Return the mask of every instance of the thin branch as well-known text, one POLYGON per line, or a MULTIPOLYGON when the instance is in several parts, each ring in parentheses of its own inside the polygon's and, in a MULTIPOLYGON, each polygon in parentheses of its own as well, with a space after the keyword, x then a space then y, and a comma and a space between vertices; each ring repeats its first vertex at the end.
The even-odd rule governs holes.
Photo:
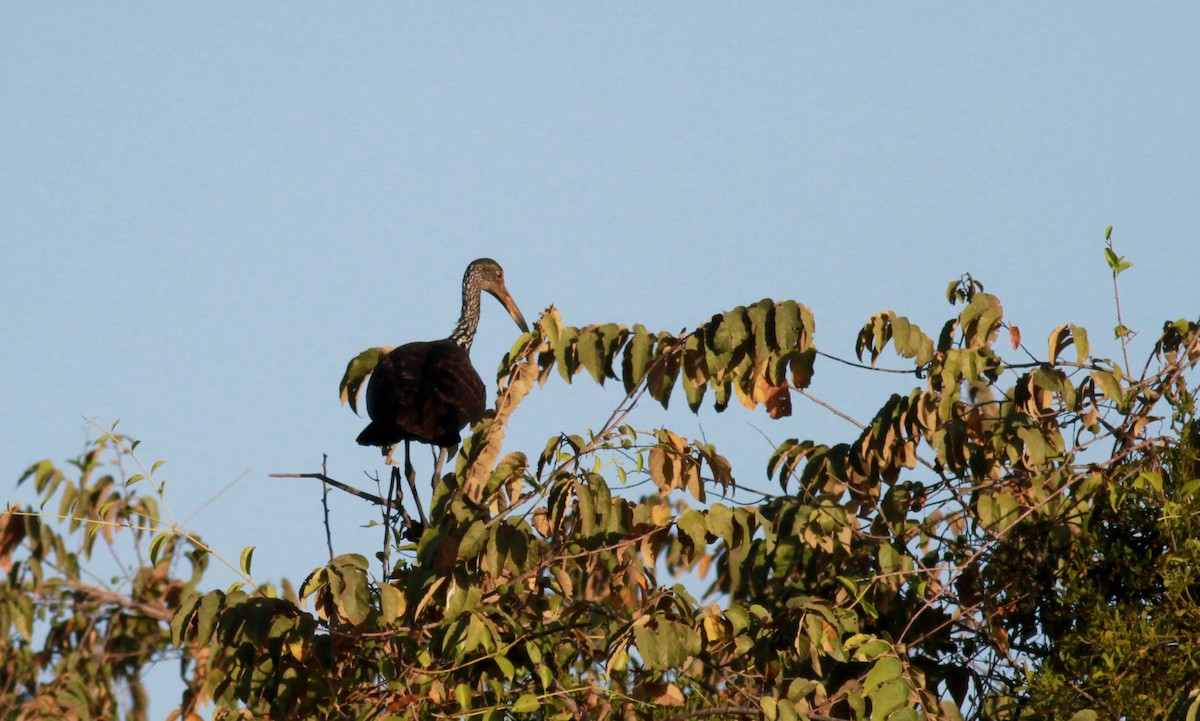
MULTIPOLYGON (((324 518, 324 524, 330 561, 334 559, 334 553, 331 536, 330 513, 328 501, 328 495, 329 485, 322 484, 322 502, 324 518)), ((327 476, 327 454, 322 453, 322 474, 327 476)))
MULTIPOLYGON (((758 716, 762 714, 761 708, 745 706, 736 706, 732 707, 717 707, 688 711, 668 717, 667 721, 685 721, 689 719, 718 715, 758 716)), ((842 721, 812 714, 808 716, 816 721, 842 721)))
POLYGON ((391 508, 392 504, 379 496, 363 491, 333 479, 322 473, 308 473, 306 474, 268 474, 272 478, 313 478, 349 494, 366 500, 371 503, 391 508))
POLYGON ((913 375, 919 373, 920 367, 910 370, 881 368, 852 361, 847 360, 819 350, 815 350, 816 354, 851 367, 879 372, 894 374, 913 375))
POLYGON ((806 389, 795 388, 797 393, 825 408, 831 412, 854 425, 861 430, 865 429, 866 425, 860 422, 826 402, 809 393, 806 389))
POLYGON ((180 525, 189 525, 193 519, 237 484, 246 478, 250 473, 250 469, 246 469, 229 482, 218 491, 203 502, 200 506, 196 508, 184 519, 180 525))
POLYGON ((391 509, 391 502, 399 502, 398 495, 398 471, 397 467, 392 467, 388 488, 387 497, 389 504, 382 509, 383 529, 384 536, 382 553, 380 555, 382 578, 387 580, 389 573, 390 550, 392 538, 391 529, 391 522, 394 515, 391 509))
MULTIPOLYGON (((123 594, 107 589, 71 579, 63 579, 60 583, 74 591, 90 597, 99 602, 116 605, 139 613, 147 617, 162 621, 170 621, 173 615, 172 611, 165 606, 160 606, 136 600, 123 594)), ((50 595, 48 591, 39 591, 39 595, 50 595)))
POLYGON ((1114 292, 1114 298, 1119 331, 1121 331, 1121 342, 1126 371, 1131 368, 1128 353, 1128 346, 1130 339, 1130 330, 1123 324, 1118 282, 1117 277, 1119 272, 1115 268, 1112 272, 1112 276, 1114 292))

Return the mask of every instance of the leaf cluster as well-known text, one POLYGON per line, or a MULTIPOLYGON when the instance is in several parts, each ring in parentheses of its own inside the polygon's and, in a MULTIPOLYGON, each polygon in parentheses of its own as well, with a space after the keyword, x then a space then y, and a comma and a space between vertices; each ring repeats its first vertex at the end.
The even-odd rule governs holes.
MULTIPOLYGON (((94 454, 76 483, 45 463, 27 473, 48 503, 59 498, 67 533, 82 529, 84 548, 108 529, 151 541, 153 559, 138 568, 158 580, 75 595, 78 572, 42 513, 12 509, 0 518, 0 558, 8 575, 0 606, 10 649, 0 699, 62 711, 81 675, 45 659, 83 663, 93 706, 70 709, 73 719, 112 716, 114 688, 135 689, 138 669, 169 652, 180 655, 187 687, 177 714, 186 717, 211 704, 217 718, 580 718, 955 719, 1080 718, 1118 708, 1130 718, 1194 712, 1195 654, 1178 652, 1197 632, 1195 558, 1200 549, 1199 448, 1192 376, 1200 356, 1200 326, 1187 320, 1167 323, 1140 376, 1093 354, 1085 329, 1066 323, 1050 333, 1042 360, 1028 352, 996 297, 967 275, 947 289, 955 310, 934 338, 893 310, 874 315, 859 332, 855 351, 866 372, 892 353, 916 385, 893 392, 849 438, 788 438, 771 453, 764 474, 780 491, 768 494, 710 444, 666 429, 637 430, 630 421, 645 396, 666 406, 679 385, 689 408, 725 409, 732 398, 781 419, 813 384, 818 357, 812 313, 798 302, 765 300, 718 314, 691 330, 672 334, 616 324, 568 326, 551 307, 500 364, 495 408, 465 439, 450 473, 436 480, 427 520, 394 528, 377 574, 364 554, 334 556, 293 591, 249 584, 204 592, 196 581, 204 554, 187 534, 153 520, 154 507, 117 484, 94 481, 94 454), (556 374, 564 380, 620 381, 626 395, 611 417, 591 433, 550 437, 540 450, 504 452, 504 434, 524 398, 556 374), (109 636, 72 636, 82 612, 102 619, 106 635, 136 618, 140 651, 114 667, 109 636), (35 649, 34 620, 67 625, 35 649), (1031 360, 1008 360, 998 342, 1003 331, 1031 360), (197 559, 192 581, 173 579, 180 558, 197 559)), ((350 406, 381 353, 372 348, 351 361, 339 391, 350 406)), ((248 581, 252 548, 240 563, 248 581)))

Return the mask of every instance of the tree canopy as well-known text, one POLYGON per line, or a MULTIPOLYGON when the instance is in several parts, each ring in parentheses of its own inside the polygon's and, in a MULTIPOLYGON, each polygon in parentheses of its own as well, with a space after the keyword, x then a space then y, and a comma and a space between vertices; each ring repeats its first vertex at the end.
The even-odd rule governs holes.
MULTIPOLYGON (((500 363, 495 407, 465 438, 452 470, 437 479, 427 511, 411 496, 397 507, 318 472, 309 475, 380 505, 388 540, 382 548, 335 556, 297 585, 254 581, 252 547, 230 560, 166 513, 158 463, 142 465, 135 442, 112 426, 70 465, 35 462, 22 477, 42 498, 39 506, 9 506, 0 519, 0 718, 146 719, 145 667, 171 658, 180 663, 184 691, 172 718, 419 719, 708 719, 829 720, 1196 718, 1200 695, 1200 432, 1195 405, 1200 324, 1169 320, 1138 371, 1128 355, 1129 328, 1116 321, 1121 360, 1094 356, 1086 329, 1063 323, 1042 344, 1028 344, 981 282, 967 275, 947 286, 950 315, 932 335, 890 309, 866 320, 850 360, 817 349, 814 314, 800 302, 765 299, 716 314, 680 334, 612 323, 571 326, 551 307, 500 363), (762 469, 731 467, 719 443, 637 426, 638 407, 645 403, 761 407, 775 420, 790 416, 795 395, 812 397, 822 363, 838 361, 878 374, 882 363, 910 388, 888 395, 853 437, 785 440, 762 469), (610 417, 586 436, 559 434, 533 450, 501 447, 524 397, 554 378, 621 383, 626 395, 610 417), (124 575, 107 584, 88 574, 100 550, 119 547, 135 554, 124 575), (234 567, 244 580, 226 589, 209 588, 204 573, 214 559, 234 567)), ((340 392, 351 408, 380 351, 372 348, 350 361, 340 392)), ((1108 246, 1106 255, 1114 279, 1130 265, 1108 246)))

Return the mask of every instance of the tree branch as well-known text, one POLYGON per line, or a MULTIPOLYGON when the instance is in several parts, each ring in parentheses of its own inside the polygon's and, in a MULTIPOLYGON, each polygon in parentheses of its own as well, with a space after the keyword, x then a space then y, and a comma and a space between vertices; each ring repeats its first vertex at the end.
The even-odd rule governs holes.
MULTIPOLYGON (((149 618, 164 621, 170 621, 173 615, 173 611, 164 605, 158 605, 136 600, 128 596, 112 590, 71 579, 62 579, 58 584, 74 591, 85 595, 101 603, 112 604, 138 613, 149 618)), ((37 591, 38 595, 48 597, 53 594, 44 586, 37 591)))
POLYGON ((390 502, 373 494, 363 491, 333 479, 322 473, 310 473, 306 474, 268 474, 272 478, 314 478, 322 481, 322 482, 349 494, 363 499, 374 504, 392 508, 392 506, 390 502))
MULTIPOLYGON (((761 709, 757 707, 741 706, 735 707, 715 707, 711 708, 694 710, 678 714, 668 717, 667 721, 685 721, 689 719, 718 715, 722 715, 757 716, 762 714, 761 709)), ((811 716, 811 718, 821 721, 828 717, 811 716)), ((829 721, 839 721, 841 720, 829 719, 829 721)))

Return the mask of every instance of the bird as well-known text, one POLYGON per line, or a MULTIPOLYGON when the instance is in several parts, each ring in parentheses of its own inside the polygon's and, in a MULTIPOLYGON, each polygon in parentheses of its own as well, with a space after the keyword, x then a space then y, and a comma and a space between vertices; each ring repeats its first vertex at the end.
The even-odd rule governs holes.
POLYGON ((486 408, 486 388, 470 359, 470 351, 479 322, 481 293, 487 292, 499 300, 522 332, 529 332, 528 325, 505 285, 503 269, 494 259, 481 258, 469 263, 463 277, 461 315, 451 335, 441 340, 412 342, 393 349, 381 358, 371 374, 365 393, 366 407, 370 422, 356 438, 360 445, 382 447, 390 465, 392 452, 398 443, 405 442, 406 472, 411 482, 411 466, 408 460, 409 443, 414 440, 440 449, 434 476, 435 483, 448 450, 458 446, 463 428, 480 420, 486 408))

